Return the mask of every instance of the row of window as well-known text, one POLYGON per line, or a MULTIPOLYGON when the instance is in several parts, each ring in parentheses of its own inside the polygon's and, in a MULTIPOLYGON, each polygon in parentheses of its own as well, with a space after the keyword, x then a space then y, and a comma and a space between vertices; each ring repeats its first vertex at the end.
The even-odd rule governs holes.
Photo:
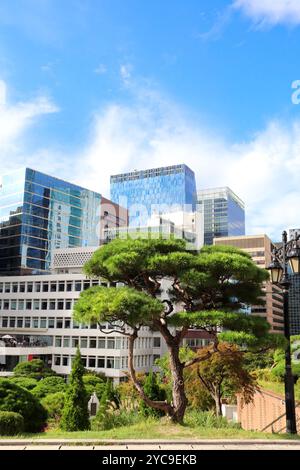
POLYGON ((6 299, 0 300, 0 310, 16 310, 20 311, 25 310, 72 310, 76 299, 29 299, 24 300, 22 299, 18 300, 10 299, 12 300, 6 299))
MULTIPOLYGON (((23 281, 19 282, 0 282, 0 293, 18 293, 51 292, 73 292, 71 291, 79 292, 93 286, 101 285, 107 287, 107 283, 102 283, 98 280, 84 279, 86 280, 78 280, 56 281, 34 281, 27 282, 23 281)), ((114 287, 115 283, 110 285, 114 287)))
MULTIPOLYGON (((124 356, 123 357, 87 356, 83 356, 81 357, 84 367, 103 369, 123 369, 123 370, 128 368, 128 357, 124 356)), ((151 367, 160 356, 158 355, 138 355, 134 357, 134 366, 138 368, 141 367, 151 367)), ((74 360, 74 356, 64 355, 54 355, 54 366, 62 366, 67 367, 72 365, 72 361, 74 360)))
MULTIPOLYGON (((128 338, 124 337, 99 337, 101 338, 93 337, 55 336, 54 343, 54 347, 68 347, 84 349, 88 348, 93 349, 128 349, 128 338)), ((160 347, 160 337, 139 337, 135 342, 135 349, 149 349, 153 347, 160 347)))

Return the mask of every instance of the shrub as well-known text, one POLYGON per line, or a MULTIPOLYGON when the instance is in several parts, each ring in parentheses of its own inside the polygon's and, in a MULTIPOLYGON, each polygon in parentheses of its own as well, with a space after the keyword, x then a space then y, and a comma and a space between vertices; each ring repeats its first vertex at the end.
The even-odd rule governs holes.
POLYGON ((63 392, 57 392, 55 393, 49 394, 42 399, 41 402, 42 406, 47 410, 48 416, 49 419, 54 421, 57 423, 59 422, 61 418, 64 405, 65 397, 65 393, 63 392))
MULTIPOLYGON (((144 391, 148 398, 155 401, 162 401, 166 400, 166 395, 165 390, 161 388, 157 380, 157 376, 151 370, 147 376, 144 383, 144 391)), ((145 417, 153 416, 154 417, 159 417, 164 416, 165 413, 161 410, 150 407, 143 401, 142 401, 140 406, 140 410, 141 414, 145 417)))
POLYGON ((136 411, 132 410, 133 411, 114 409, 112 406, 111 409, 106 410, 104 414, 98 412, 96 416, 91 420, 91 429, 96 431, 103 430, 107 430, 119 427, 132 425, 137 423, 144 419, 136 411))
POLYGON ((235 422, 229 421, 224 417, 220 416, 216 416, 216 414, 212 411, 205 411, 189 410, 186 416, 186 424, 192 427, 216 428, 235 428, 240 429, 240 424, 235 422))
POLYGON ((51 368, 47 367, 41 359, 33 359, 32 361, 22 362, 18 364, 13 370, 15 377, 25 376, 26 377, 35 379, 40 380, 45 377, 57 375, 51 368))
POLYGON ((101 378, 94 375, 89 374, 83 376, 83 381, 88 397, 90 398, 93 393, 96 392, 96 394, 99 400, 100 400, 105 388, 105 381, 101 378))
POLYGON ((53 394, 57 392, 62 392, 66 391, 67 386, 63 378, 58 376, 49 376, 51 377, 46 377, 39 381, 36 386, 32 391, 33 395, 37 397, 39 399, 41 399, 50 394, 53 394))
POLYGON ((29 432, 38 432, 42 430, 45 425, 47 417, 47 412, 43 406, 39 402, 28 390, 17 385, 8 379, 0 379, 0 411, 10 411, 20 413, 24 419, 24 431, 29 432))
POLYGON ((18 413, 9 411, 0 411, 0 435, 5 436, 11 436, 22 433, 24 429, 24 419, 22 415, 18 413))
POLYGON ((37 380, 33 378, 23 377, 13 377, 9 379, 9 380, 17 385, 22 387, 30 391, 36 387, 38 383, 38 381, 37 380))
POLYGON ((66 392, 64 406, 60 423, 61 430, 70 431, 88 430, 90 427, 88 408, 88 397, 84 386, 83 379, 84 370, 79 349, 78 349, 74 360, 70 377, 70 381, 66 392))

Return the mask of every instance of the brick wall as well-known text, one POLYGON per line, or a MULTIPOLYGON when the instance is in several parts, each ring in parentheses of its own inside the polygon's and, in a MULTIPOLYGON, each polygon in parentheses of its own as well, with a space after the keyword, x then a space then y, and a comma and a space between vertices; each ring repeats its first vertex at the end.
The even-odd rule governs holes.
MULTIPOLYGON (((238 421, 241 423, 242 428, 246 430, 255 430, 272 433, 282 433, 286 432, 285 402, 283 397, 273 392, 261 389, 260 391, 255 394, 253 402, 247 405, 242 406, 241 398, 238 395, 237 404, 238 421)), ((297 402, 296 407, 296 417, 298 434, 300 432, 300 402, 297 402)))

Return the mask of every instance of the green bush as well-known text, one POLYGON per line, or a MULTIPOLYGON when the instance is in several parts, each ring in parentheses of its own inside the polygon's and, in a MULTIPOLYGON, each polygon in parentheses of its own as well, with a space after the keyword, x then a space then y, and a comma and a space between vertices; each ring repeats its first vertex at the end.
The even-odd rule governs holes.
POLYGON ((234 428, 239 429, 241 428, 240 424, 235 422, 229 421, 224 417, 221 416, 217 417, 213 411, 205 411, 189 410, 186 416, 185 423, 192 427, 216 428, 234 428))
POLYGON ((39 399, 41 399, 50 394, 52 394, 58 392, 62 392, 66 391, 67 386, 63 378, 58 376, 49 376, 51 377, 46 377, 39 381, 36 386, 32 391, 33 395, 37 397, 39 399))
POLYGON ((67 431, 77 431, 90 429, 90 425, 88 407, 88 402, 89 398, 84 387, 83 379, 84 369, 79 348, 77 351, 72 367, 69 384, 66 391, 64 405, 60 422, 60 429, 67 431))
MULTIPOLYGON (((144 383, 144 391, 148 398, 154 401, 166 401, 166 395, 165 391, 159 384, 157 379, 157 375, 151 370, 147 376, 144 383)), ((153 416, 151 417, 161 417, 166 414, 161 410, 150 407, 146 404, 144 400, 140 403, 140 413, 145 417, 153 416)))
POLYGON ((24 419, 22 415, 18 413, 14 412, 6 411, 0 411, 0 435, 5 436, 11 436, 19 434, 23 432, 24 428, 24 419))
POLYGON ((104 391, 106 382, 101 378, 94 375, 87 374, 89 375, 83 375, 83 381, 88 397, 90 398, 93 393, 96 392, 96 394, 99 400, 100 400, 102 395, 104 391))
POLYGON ((96 416, 91 419, 91 429, 95 431, 112 429, 118 427, 127 426, 132 425, 145 420, 143 417, 133 410, 132 411, 115 409, 106 410, 104 414, 98 412, 96 416))
POLYGON ((65 397, 65 393, 63 392, 57 392, 48 395, 44 397, 41 401, 42 406, 47 410, 48 416, 49 419, 56 422, 57 423, 59 422, 61 418, 64 405, 65 397))
POLYGON ((9 379, 11 381, 17 385, 22 387, 30 391, 36 387, 38 383, 38 381, 37 380, 33 378, 23 377, 13 377, 9 379))
POLYGON ((0 379, 0 411, 9 411, 19 413, 24 417, 24 431, 29 432, 38 432, 42 430, 46 424, 47 412, 34 395, 27 390, 17 385, 8 379, 0 379))
POLYGON ((45 377, 57 375, 51 368, 47 367, 41 359, 33 359, 32 361, 20 362, 13 370, 15 378, 16 377, 24 376, 29 378, 33 378, 39 380, 45 377))

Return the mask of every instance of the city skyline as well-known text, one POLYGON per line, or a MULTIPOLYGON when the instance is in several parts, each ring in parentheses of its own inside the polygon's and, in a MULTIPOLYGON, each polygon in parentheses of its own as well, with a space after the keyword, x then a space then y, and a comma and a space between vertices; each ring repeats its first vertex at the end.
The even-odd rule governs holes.
POLYGON ((279 239, 282 229, 299 226, 296 208, 300 201, 297 177, 299 166, 299 108, 296 104, 299 62, 298 55, 300 7, 295 1, 260 2, 256 0, 219 0, 199 2, 192 0, 183 6, 180 2, 154 2, 142 5, 136 0, 129 0, 125 8, 121 1, 70 0, 62 4, 56 0, 14 0, 0 6, 1 42, 0 83, 0 138, 1 164, 4 172, 24 166, 34 167, 43 172, 60 176, 77 184, 109 195, 109 175, 139 169, 185 163, 196 171, 198 189, 227 185, 245 201, 248 213, 246 232, 251 234, 266 232, 274 239, 279 239), (83 161, 86 171, 82 172, 83 161))

